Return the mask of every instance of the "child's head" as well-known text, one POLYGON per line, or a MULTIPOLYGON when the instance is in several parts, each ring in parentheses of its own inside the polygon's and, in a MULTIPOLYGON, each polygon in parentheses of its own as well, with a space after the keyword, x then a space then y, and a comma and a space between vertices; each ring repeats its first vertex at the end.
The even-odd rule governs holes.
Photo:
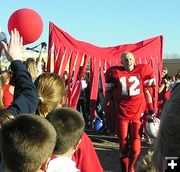
POLYGON ((70 108, 62 107, 64 108, 58 108, 50 112, 46 117, 46 118, 54 127, 57 133, 56 145, 54 151, 55 154, 62 155, 66 153, 70 150, 74 153, 80 141, 83 131, 84 131, 85 123, 81 113, 77 111, 70 108))
POLYGON ((162 70, 162 78, 166 78, 168 73, 168 71, 167 67, 164 66, 162 70))
POLYGON ((1 131, 0 137, 1 145, 1 154, 2 162, 4 166, 5 170, 12 172, 36 172, 40 168, 42 164, 46 162, 51 155, 53 151, 55 145, 56 137, 56 132, 53 126, 45 119, 37 115, 25 114, 27 115, 21 115, 11 119, 2 126, 1 131))
POLYGON ((26 68, 29 72, 32 78, 32 80, 35 80, 37 76, 38 72, 37 71, 36 62, 34 58, 28 58, 25 63, 25 66, 26 68))
POLYGON ((180 80, 180 72, 178 73, 177 73, 175 77, 176 77, 177 80, 180 80))
POLYGON ((66 90, 64 81, 57 75, 53 73, 43 73, 35 80, 35 84, 39 98, 39 102, 36 113, 44 117, 52 110, 58 107, 59 106, 64 104, 64 101, 66 97, 66 90))
POLYGON ((1 73, 1 78, 3 87, 7 84, 9 84, 10 80, 10 73, 6 70, 2 72, 1 73))

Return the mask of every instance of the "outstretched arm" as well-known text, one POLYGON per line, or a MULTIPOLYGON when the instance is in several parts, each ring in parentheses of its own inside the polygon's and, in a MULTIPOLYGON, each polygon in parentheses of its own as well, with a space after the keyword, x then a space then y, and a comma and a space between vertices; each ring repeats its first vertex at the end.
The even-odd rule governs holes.
POLYGON ((12 103, 8 108, 8 109, 13 115, 17 115, 25 113, 34 113, 37 107, 38 102, 38 98, 37 94, 36 89, 29 73, 26 69, 22 62, 18 60, 15 60, 11 62, 11 69, 13 73, 13 78, 15 85, 14 95, 14 99, 12 103))
POLYGON ((14 99, 12 103, 7 109, 12 115, 18 115, 24 113, 34 113, 36 109, 38 102, 38 98, 35 86, 29 73, 26 69, 21 60, 22 58, 22 53, 23 42, 22 38, 17 30, 16 29, 11 31, 11 36, 10 40, 9 47, 4 43, 3 44, 6 53, 7 59, 11 62, 11 66, 10 66, 13 73, 13 78, 15 85, 14 95, 14 99))

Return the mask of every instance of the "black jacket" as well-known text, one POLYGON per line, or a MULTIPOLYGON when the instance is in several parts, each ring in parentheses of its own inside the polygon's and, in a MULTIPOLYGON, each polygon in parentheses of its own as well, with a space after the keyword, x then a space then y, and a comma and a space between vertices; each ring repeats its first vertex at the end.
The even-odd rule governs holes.
POLYGON ((16 60, 12 62, 10 67, 13 73, 13 77, 15 88, 14 93, 14 97, 13 101, 9 107, 7 109, 11 114, 15 116, 20 114, 29 113, 34 113, 37 107, 38 103, 38 97, 37 92, 31 77, 29 73, 23 64, 20 60, 16 60))

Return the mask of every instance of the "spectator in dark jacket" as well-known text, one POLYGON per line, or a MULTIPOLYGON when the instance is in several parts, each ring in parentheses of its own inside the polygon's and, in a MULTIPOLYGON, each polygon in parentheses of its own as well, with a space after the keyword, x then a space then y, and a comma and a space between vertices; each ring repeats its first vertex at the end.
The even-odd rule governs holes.
POLYGON ((16 29, 13 31, 11 31, 11 39, 8 47, 6 43, 2 42, 7 58, 11 63, 10 67, 13 74, 12 76, 14 81, 15 87, 14 94, 14 98, 12 103, 7 109, 3 110, 3 111, 2 115, 0 112, 0 120, 1 122, 1 118, 6 119, 10 118, 7 116, 14 116, 25 113, 34 113, 37 107, 38 102, 38 98, 35 86, 29 73, 23 64, 21 60, 22 60, 22 37, 20 37, 19 33, 16 29))

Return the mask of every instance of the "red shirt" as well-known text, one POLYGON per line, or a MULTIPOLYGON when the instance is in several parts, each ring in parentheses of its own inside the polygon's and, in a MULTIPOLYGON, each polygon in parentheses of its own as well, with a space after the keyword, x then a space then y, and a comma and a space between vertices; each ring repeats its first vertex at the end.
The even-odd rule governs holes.
POLYGON ((3 89, 3 103, 5 108, 9 108, 7 107, 12 103, 13 99, 13 95, 9 90, 9 88, 12 86, 8 84, 4 86, 3 89))
POLYGON ((132 119, 138 119, 140 118, 142 113, 144 112, 146 107, 146 103, 144 93, 144 88, 155 84, 155 79, 153 76, 153 71, 151 67, 145 64, 139 64, 131 71, 126 71, 122 66, 120 67, 117 66, 109 68, 106 73, 106 84, 111 87, 109 91, 112 91, 113 99, 114 104, 119 118, 132 119))
POLYGON ((82 172, 103 172, 103 169, 101 165, 97 155, 93 146, 92 142, 85 132, 84 132, 82 136, 82 139, 80 144, 77 150, 74 154, 72 159, 76 162, 76 167, 82 172))

